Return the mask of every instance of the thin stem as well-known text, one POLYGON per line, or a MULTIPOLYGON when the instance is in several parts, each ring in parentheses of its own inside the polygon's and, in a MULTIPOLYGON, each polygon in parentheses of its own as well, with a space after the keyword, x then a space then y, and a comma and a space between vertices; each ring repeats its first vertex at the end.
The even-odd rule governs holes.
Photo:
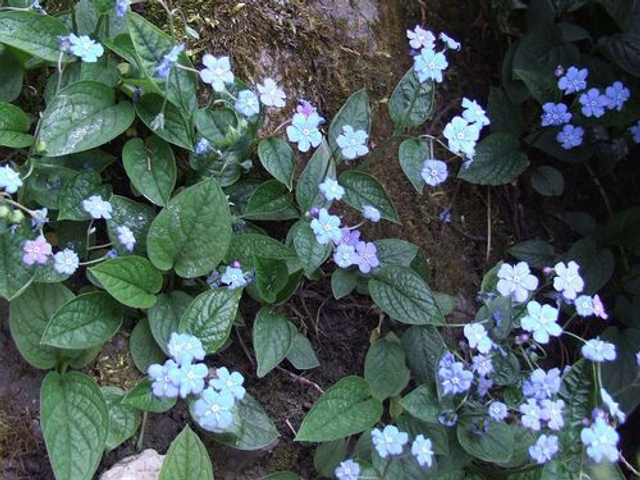
POLYGON ((109 242, 109 243, 101 245, 99 245, 88 247, 88 250, 97 250, 110 247, 113 246, 113 242, 109 242))
POLYGON ((200 73, 197 69, 193 68, 183 65, 178 62, 177 62, 173 65, 176 67, 182 70, 194 73, 199 75, 200 73))
POLYGON ((62 80, 63 70, 62 60, 64 56, 64 52, 61 50, 59 54, 58 60, 57 63, 58 76, 56 86, 56 96, 59 92, 62 84, 62 80))
POLYGON ((640 472, 629 463, 622 454, 620 454, 620 458, 622 462, 632 473, 635 477, 640 477, 640 472))
POLYGON ((172 38, 174 41, 176 40, 174 23, 173 20, 172 12, 167 3, 166 4, 164 0, 157 0, 157 1, 165 11, 167 15, 168 21, 169 22, 170 34, 172 38))
POLYGON ((35 214, 35 211, 29 209, 11 199, 11 197, 7 194, 3 192, 2 194, 3 194, 4 199, 0 200, 0 204, 2 202, 6 202, 11 205, 21 210, 22 210, 32 216, 35 214))
POLYGON ((597 187, 610 217, 611 219, 614 215, 611 205, 610 200, 599 179, 593 170, 588 163, 584 164, 596 187, 597 187))
POLYGON ((289 119, 287 120, 286 120, 276 127, 274 131, 272 136, 274 136, 274 137, 278 134, 279 130, 290 123, 291 123, 291 120, 289 119))
POLYGON ((94 219, 91 219, 91 220, 87 228, 85 240, 86 241, 85 246, 86 250, 86 254, 88 255, 90 250, 90 237, 93 232, 92 228, 93 230, 94 219))
POLYGON ((148 414, 148 412, 144 410, 140 429, 140 433, 136 445, 136 450, 138 453, 142 451, 143 447, 144 436, 145 432, 148 414))
POLYGON ((101 257, 100 258, 84 262, 81 262, 77 265, 82 266, 86 266, 93 265, 97 263, 99 263, 107 259, 108 257, 109 256, 105 255, 101 257))

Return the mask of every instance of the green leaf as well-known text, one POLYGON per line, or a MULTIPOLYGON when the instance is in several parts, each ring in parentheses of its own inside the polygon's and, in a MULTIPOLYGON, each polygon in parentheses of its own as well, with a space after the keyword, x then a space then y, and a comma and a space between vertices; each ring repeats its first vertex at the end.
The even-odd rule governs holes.
POLYGON ((500 132, 489 135, 478 144, 475 157, 470 166, 461 168, 458 177, 475 184, 496 186, 509 183, 525 171, 529 164, 526 154, 520 150, 518 138, 511 134, 500 132))
POLYGON ((143 257, 131 255, 108 260, 88 269, 99 281, 108 293, 123 304, 135 308, 150 308, 156 301, 155 295, 162 288, 163 278, 160 272, 152 265, 150 261, 143 257))
POLYGON ((19 229, 15 232, 11 232, 8 228, 0 228, 0 295, 5 299, 10 301, 19 296, 29 285, 32 281, 39 265, 26 265, 22 259, 24 254, 23 249, 25 242, 33 239, 26 236, 24 229, 19 229))
POLYGON ((262 480, 300 480, 300 476, 294 472, 288 471, 278 472, 272 473, 262 478, 262 480))
POLYGON ((333 295, 336 300, 343 298, 350 294, 356 288, 358 281, 358 272, 344 269, 337 269, 332 273, 331 280, 331 286, 333 295))
POLYGON ((556 23, 538 24, 529 29, 521 40, 514 57, 513 62, 513 70, 531 70, 541 72, 547 72, 552 75, 558 65, 575 65, 579 60, 579 51, 575 45, 565 43, 560 26, 556 23))
POLYGON ((4 67, 0 73, 0 102, 12 102, 19 97, 22 89, 24 74, 22 65, 18 58, 12 53, 10 49, 0 43, 0 63, 4 67))
POLYGON ((141 372, 146 374, 150 365, 155 364, 163 364, 166 357, 163 351, 156 343, 151 332, 148 319, 144 318, 137 323, 132 332, 129 342, 130 353, 134 363, 141 372))
POLYGON ((0 13, 0 42, 47 61, 56 62, 60 54, 58 36, 68 34, 67 29, 61 21, 52 16, 44 16, 34 12, 18 11, 5 11, 0 13))
POLYGON ((107 406, 100 389, 91 378, 83 374, 74 372, 61 375, 56 372, 50 372, 45 378, 42 384, 40 401, 42 430, 50 462, 57 480, 91 480, 96 471, 104 451, 109 430, 109 416, 107 406))
POLYGON ((362 432, 374 426, 381 418, 383 411, 382 403, 371 396, 368 383, 363 378, 355 376, 349 376, 341 379, 325 392, 317 401, 305 417, 295 439, 297 441, 321 442, 335 440, 362 432))
POLYGON ((135 106, 136 112, 148 128, 159 137, 168 142, 190 151, 193 151, 194 139, 193 129, 179 109, 171 103, 164 104, 163 97, 155 93, 149 93, 142 96, 135 106), (163 128, 158 127, 154 128, 154 122, 161 113, 163 111, 164 123, 163 128))
POLYGON ((402 344, 405 351, 406 358, 412 372, 420 383, 433 382, 435 369, 438 362, 446 350, 446 344, 436 328, 429 326, 413 326, 403 333, 402 344))
POLYGON ((532 174, 531 181, 533 188, 540 194, 546 196, 560 196, 564 191, 564 178, 559 170, 549 166, 540 166, 532 174))
POLYGON ((275 220, 286 220, 299 217, 298 213, 293 203, 293 198, 285 185, 276 180, 268 180, 260 185, 254 192, 247 203, 243 217, 248 220, 258 220, 262 221, 275 220))
POLYGON ((442 405, 441 405, 436 391, 432 384, 423 384, 418 387, 402 398, 401 403, 402 407, 414 417, 422 421, 436 423, 438 422, 438 417, 442 411, 442 405))
POLYGON ((30 121, 28 116, 17 106, 7 103, 0 103, 0 146, 15 148, 23 148, 31 146, 33 142, 33 136, 27 133, 29 129, 30 121))
POLYGON ((320 366, 320 364, 309 340, 302 334, 297 332, 297 331, 292 331, 293 335, 290 349, 285 357, 297 370, 309 370, 320 366))
POLYGON ((608 13, 615 21, 622 30, 627 31, 633 31, 640 21, 640 4, 635 0, 597 0, 597 2, 604 6, 608 13))
MULTIPOLYGON (((617 213, 606 223, 605 232, 606 242, 613 245, 631 249, 633 251, 640 252, 640 204, 617 213)), ((590 218, 589 226, 595 228, 593 218, 590 218)), ((590 231, 583 233, 585 234, 590 233, 590 231)))
POLYGON ((527 262, 531 267, 538 268, 543 268, 554 264, 557 257, 554 247, 547 242, 540 240, 528 240, 515 245, 508 250, 508 253, 518 260, 527 262))
POLYGON ((103 200, 108 201, 111 196, 111 187, 108 185, 103 185, 100 175, 93 171, 87 171, 78 174, 67 181, 64 186, 60 194, 59 201, 59 220, 89 220, 93 217, 85 211, 82 205, 83 200, 95 195, 102 197, 103 200))
POLYGON ((340 149, 336 140, 343 132, 343 126, 351 126, 356 131, 364 130, 369 135, 371 127, 371 109, 367 92, 363 89, 352 94, 334 117, 329 128, 329 133, 328 138, 331 151, 336 152, 335 155, 338 160, 344 160, 340 149))
POLYGON ((423 165, 425 160, 433 158, 433 143, 429 141, 417 139, 408 139, 401 143, 399 149, 399 159, 402 170, 410 181, 417 193, 422 194, 424 189, 425 183, 421 175, 423 165))
POLYGON ((51 102, 59 90, 63 89, 74 83, 82 81, 92 81, 102 83, 110 87, 115 87, 119 82, 121 78, 120 72, 117 67, 117 63, 115 59, 107 56, 102 56, 96 63, 77 62, 71 63, 65 67, 62 77, 62 80, 58 83, 59 74, 57 72, 50 76, 45 86, 44 97, 46 103, 51 102))
POLYGON ((157 343, 167 355, 169 353, 167 346, 170 339, 171 333, 179 331, 179 326, 180 320, 186 310, 192 301, 192 297, 181 291, 175 290, 168 293, 164 293, 157 296, 157 301, 148 311, 149 324, 151 332, 157 343))
POLYGON ((399 339, 393 333, 389 333, 386 337, 377 341, 370 347, 365 359, 364 376, 369 385, 372 396, 382 401, 390 397, 396 396, 405 388, 409 381, 410 373, 405 363, 405 355, 399 339))
POLYGON ((458 440, 466 452, 479 459, 487 462, 500 463, 508 462, 513 455, 514 445, 514 434, 510 426, 504 423, 488 421, 488 429, 482 433, 477 433, 474 428, 473 419, 464 419, 459 422, 456 430, 458 440))
POLYGON ((196 297, 187 308, 180 320, 179 327, 179 332, 188 332, 201 340, 207 353, 215 353, 226 341, 230 334, 232 326, 237 314, 242 289, 216 289, 204 292, 196 297))
POLYGON ((492 359, 495 367, 495 373, 493 377, 496 385, 503 386, 513 385, 519 381, 521 377, 520 372, 520 365, 517 357, 513 352, 509 352, 506 356, 499 355, 492 359))
POLYGON ((399 265, 409 267, 419 252, 419 248, 410 242, 398 239, 381 239, 373 242, 377 250, 377 255, 381 268, 386 266, 399 265))
POLYGON ((566 405, 564 412, 565 419, 571 424, 582 421, 583 418, 588 418, 591 412, 590 398, 593 381, 591 364, 585 360, 578 360, 571 368, 567 374, 563 375, 559 395, 566 405))
POLYGON ((491 123, 490 127, 492 133, 501 132, 511 133, 517 136, 521 135, 523 128, 523 123, 522 114, 520 108, 511 101, 505 91, 500 88, 495 87, 491 87, 489 95, 487 110, 491 123))
POLYGON ((258 313, 255 319, 252 332, 253 346, 255 351, 257 364, 257 374, 259 378, 262 378, 278 365, 287 355, 292 345, 292 334, 287 317, 282 313, 264 306, 258 313))
POLYGON ((401 126, 406 127, 416 127, 423 124, 430 116, 433 110, 434 98, 435 90, 431 81, 420 83, 415 72, 412 67, 403 77, 396 87, 389 101, 389 112, 392 120, 397 128, 401 126))
POLYGON ((533 96, 541 104, 554 101, 557 90, 557 79, 552 71, 544 71, 528 70, 514 69, 514 77, 521 79, 533 96))
POLYGON ((184 278, 193 278, 208 274, 217 266, 224 256, 231 239, 231 215, 225 195, 214 179, 207 179, 182 191, 171 199, 167 207, 160 212, 151 225, 147 239, 149 258, 156 267, 162 270, 174 268, 177 274, 184 278))
POLYGON ((346 194, 343 199, 346 203, 360 211, 363 211, 363 207, 367 205, 377 208, 381 212, 381 217, 386 219, 395 223, 402 224, 395 207, 386 192, 383 186, 372 176, 366 173, 354 170, 343 173, 339 178, 339 183, 345 190, 346 194))
POLYGON ((230 146, 237 140, 238 122, 238 118, 235 111, 230 108, 225 107, 223 108, 201 109, 196 110, 194 117, 196 127, 200 135, 210 141, 213 145, 221 148, 230 146))
POLYGON ((419 275, 408 268, 399 266, 392 266, 379 269, 369 281, 369 290, 372 298, 377 306, 394 319, 403 323, 418 325, 440 325, 444 324, 444 318, 436 303, 435 299, 430 289, 419 275))
POLYGON ((327 208, 331 203, 323 197, 318 188, 319 184, 323 182, 326 178, 336 178, 336 170, 335 163, 331 157, 331 152, 327 143, 323 140, 312 156, 299 178, 295 195, 300 211, 305 212, 309 211, 312 207, 327 208))
POLYGON ((297 258, 295 252, 276 240, 265 235, 250 233, 234 235, 225 258, 229 262, 236 260, 240 262, 244 268, 250 268, 254 266, 254 256, 282 260, 292 260, 297 258))
POLYGON ((640 386, 637 382, 637 373, 638 369, 636 358, 636 353, 640 344, 640 329, 634 328, 629 328, 622 330, 615 327, 609 327, 601 338, 614 344, 616 348, 617 355, 615 361, 602 363, 602 381, 606 389, 621 405, 623 411, 630 415, 640 402, 640 386))
POLYGON ((145 254, 146 252, 147 235, 150 227, 155 215, 155 211, 151 206, 136 202, 128 198, 116 195, 112 195, 110 202, 112 207, 111 218, 107 220, 107 229, 110 240, 114 243, 114 247, 120 255, 131 255, 132 253, 145 254), (118 238, 117 227, 126 225, 132 232, 136 240, 133 252, 129 252, 120 242, 118 238))
POLYGON ((133 108, 129 102, 115 103, 114 89, 102 83, 87 81, 82 81, 71 85, 60 92, 48 105, 41 118, 40 129, 36 142, 41 153, 51 157, 55 157, 88 150, 107 143, 127 130, 133 122, 135 116, 133 108))
POLYGON ((582 294, 592 295, 601 290, 611 278, 615 269, 615 259, 611 250, 607 248, 600 248, 592 238, 582 238, 574 244, 568 252, 566 260, 574 260, 580 267, 580 274, 584 280, 585 284, 585 288, 582 294))
POLYGON ((126 393, 118 387, 105 386, 100 389, 107 405, 109 418, 109 431, 107 437, 105 446, 107 451, 113 450, 135 434, 140 424, 140 415, 138 410, 122 403, 126 393))
POLYGON ((288 279, 288 269, 286 263, 280 260, 266 258, 255 256, 254 265, 256 276, 256 286, 260 295, 265 302, 274 304, 280 291, 286 286, 288 279))
POLYGON ((133 389, 128 392, 122 402, 123 405, 130 406, 138 410, 155 413, 162 413, 171 409, 177 403, 177 398, 157 397, 152 392, 150 379, 145 378, 136 385, 133 389))
POLYGON ((206 448, 202 442, 194 432, 187 425, 182 432, 177 436, 171 444, 164 460, 160 473, 159 480, 213 480, 214 478, 212 465, 206 448))
POLYGON ((309 277, 328 259, 331 254, 331 245, 323 245, 319 244, 308 222, 302 220, 293 225, 291 232, 293 246, 301 262, 307 277, 309 277))
POLYGON ((62 354, 62 350, 41 344, 42 335, 47 325, 57 310, 74 297, 73 293, 61 284, 33 284, 19 297, 10 304, 10 328, 12 337, 19 351, 26 361, 37 368, 45 370, 53 368, 62 354))
POLYGON ((525 138, 526 142, 532 145, 537 149, 554 158, 565 163, 580 163, 585 162, 593 156, 596 150, 592 145, 586 144, 570 150, 565 150, 556 139, 559 128, 549 128, 540 133, 535 133, 530 135, 525 138))
POLYGON ((313 462, 315 470, 320 476, 329 478, 333 477, 336 469, 340 463, 346 457, 347 449, 347 442, 343 439, 339 439, 333 441, 321 443, 316 449, 313 458, 313 462))
POLYGON ((640 76, 640 34, 636 33, 623 33, 601 38, 598 42, 598 48, 606 57, 628 73, 636 77, 640 76))
POLYGON ((139 138, 133 138, 126 143, 123 149, 123 164, 130 180, 138 191, 154 204, 165 207, 169 201, 176 182, 177 169, 173 152, 170 146, 158 137, 152 136, 144 141, 139 138))
POLYGON ((262 139, 258 145, 258 155, 261 163, 267 172, 277 180, 282 183, 291 191, 292 185, 295 168, 295 163, 294 154, 290 146, 284 140, 277 138, 262 139))
POLYGON ((120 305, 106 292, 90 292, 78 296, 68 302, 57 311, 47 326, 42 337, 42 344, 61 348, 76 349, 84 349, 103 344, 111 338, 119 329, 122 322, 123 311, 120 305))

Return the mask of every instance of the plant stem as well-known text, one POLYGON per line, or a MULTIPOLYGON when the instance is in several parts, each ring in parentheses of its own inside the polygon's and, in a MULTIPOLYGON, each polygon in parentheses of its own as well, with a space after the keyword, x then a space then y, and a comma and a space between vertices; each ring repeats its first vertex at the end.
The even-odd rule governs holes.
POLYGON ((143 447, 144 436, 146 427, 148 412, 144 410, 140 429, 140 433, 136 445, 136 450, 139 454, 142 451, 143 447))

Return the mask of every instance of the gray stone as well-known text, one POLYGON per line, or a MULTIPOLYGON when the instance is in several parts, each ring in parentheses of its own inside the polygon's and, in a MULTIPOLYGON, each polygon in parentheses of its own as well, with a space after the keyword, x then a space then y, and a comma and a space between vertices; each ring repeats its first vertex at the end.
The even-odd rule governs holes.
POLYGON ((165 457, 152 449, 147 449, 140 454, 124 458, 109 470, 102 474, 99 480, 157 480, 165 457))

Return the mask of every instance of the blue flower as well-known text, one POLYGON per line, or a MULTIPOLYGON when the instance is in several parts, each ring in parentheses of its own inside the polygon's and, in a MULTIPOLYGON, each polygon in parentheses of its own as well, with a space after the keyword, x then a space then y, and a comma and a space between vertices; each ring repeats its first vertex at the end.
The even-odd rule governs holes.
POLYGON ((535 444, 529 447, 528 451, 532 459, 536 461, 540 465, 544 464, 553 458, 559 450, 558 441, 558 437, 554 435, 549 436, 542 434, 537 440, 535 444))
POLYGON ((585 284, 579 273, 579 266, 575 261, 571 261, 566 264, 562 262, 557 263, 554 267, 554 270, 557 276, 554 279, 553 285, 555 290, 562 293, 563 297, 570 300, 574 300, 579 292, 583 291, 585 284))
POLYGON ((588 70, 586 68, 578 70, 577 68, 572 66, 567 71, 565 75, 558 80, 558 88, 568 94, 575 93, 584 90, 587 86, 586 80, 589 74, 588 70))
POLYGON ((208 154, 211 150, 211 145, 209 141, 205 138, 203 137, 198 140, 198 141, 195 146, 194 151, 196 155, 202 156, 208 154))
POLYGON ((106 253, 107 258, 111 259, 116 258, 119 256, 118 251, 115 249, 111 249, 106 253))
POLYGON ((457 414, 454 410, 448 409, 440 412, 438 416, 438 422, 443 425, 447 427, 452 427, 456 425, 458 418, 457 414))
POLYGON ((493 343, 489 337, 485 328, 482 324, 475 323, 466 324, 463 330, 464 331, 464 335, 472 349, 477 349, 481 353, 485 354, 489 352, 493 346, 493 343))
POLYGON ((377 249, 374 243, 360 241, 356 246, 357 258, 357 262, 360 272, 366 274, 370 273, 371 270, 379 266, 379 260, 377 256, 377 249))
POLYGON ((537 369, 532 372, 529 378, 523 384, 522 390, 525 397, 532 398, 541 401, 550 398, 559 392, 561 384, 561 378, 560 371, 558 368, 554 368, 546 372, 541 369, 537 369))
POLYGON ((630 97, 630 90, 624 86, 621 82, 617 81, 614 84, 606 88, 605 93, 606 97, 608 101, 608 108, 612 109, 616 109, 618 111, 622 111, 626 102, 630 97))
POLYGON ((251 117, 255 115, 259 114, 260 108, 260 102, 257 96, 252 91, 248 90, 243 90, 238 93, 238 98, 235 103, 235 108, 238 112, 247 117, 251 117))
POLYGON ((624 423, 626 419, 626 415, 619 407, 619 405, 604 388, 600 388, 600 393, 602 400, 604 404, 607 408, 612 417, 616 417, 620 424, 624 423))
POLYGON ((180 54, 185 50, 185 45, 181 43, 176 45, 172 47, 170 51, 166 54, 163 57, 158 63, 156 70, 156 76, 160 78, 165 79, 169 76, 171 69, 178 60, 180 54))
POLYGON ((265 106, 272 107, 281 108, 285 106, 286 94, 277 84, 272 78, 265 78, 262 84, 257 84, 256 86, 260 96, 260 100, 265 106))
POLYGON ((582 317, 588 317, 594 315, 594 303, 593 298, 587 295, 579 295, 575 300, 574 305, 576 309, 577 314, 582 317))
POLYGON ((175 386, 178 387, 181 398, 185 398, 191 394, 197 395, 203 391, 205 384, 204 380, 208 374, 208 367, 203 363, 198 363, 194 364, 183 364, 178 367, 173 369, 168 372, 168 377, 175 386))
POLYGON ((547 427, 552 430, 561 430, 564 425, 563 411, 566 403, 561 399, 553 401, 554 400, 546 399, 540 402, 541 409, 541 418, 547 422, 547 427))
POLYGON ((385 458, 390 455, 399 455, 403 452, 403 447, 408 441, 408 434, 404 432, 399 431, 398 428, 392 425, 387 425, 382 431, 377 428, 372 430, 372 440, 375 448, 381 458, 385 458))
POLYGON ((45 224, 49 222, 48 213, 48 209, 44 207, 37 210, 32 211, 31 216, 32 214, 31 224, 34 229, 38 229, 42 228, 45 224))
POLYGON ((581 127, 575 127, 569 124, 564 126, 562 130, 557 134, 556 138, 557 140, 565 150, 569 150, 573 148, 578 147, 583 144, 584 129, 581 127))
POLYGON ((452 216, 450 208, 446 208, 441 211, 440 211, 438 215, 438 219, 443 223, 449 224, 452 223, 452 216))
POLYGON ((605 114, 605 110, 609 105, 609 100, 606 95, 602 95, 598 89, 593 88, 584 93, 579 96, 579 102, 581 103, 582 107, 581 111, 585 117, 593 117, 599 118, 605 114))
POLYGON ((133 251, 134 247, 135 247, 136 241, 135 237, 132 231, 126 226, 118 226, 116 229, 117 236, 119 241, 129 252, 133 251))
POLYGON ((152 382, 151 388, 154 396, 161 397, 176 398, 179 392, 177 387, 172 383, 169 377, 169 372, 178 368, 178 365, 172 360, 167 360, 164 365, 156 364, 150 365, 147 372, 152 382))
POLYGON ((59 252, 54 255, 54 261, 53 266, 56 271, 61 274, 72 275, 77 269, 79 265, 79 259, 77 254, 73 250, 69 249, 65 249, 59 252))
POLYGON ((568 109, 566 105, 562 103, 557 104, 550 102, 543 104, 543 113, 541 117, 541 126, 545 127, 548 126, 560 126, 569 123, 572 118, 572 114, 568 112, 568 109))
POLYGON ((616 358, 616 350, 614 344, 596 338, 588 341, 582 346, 581 351, 583 357, 594 362, 614 361, 616 358))
POLYGON ((444 54, 429 48, 423 48, 420 53, 414 57, 414 69, 421 83, 430 80, 440 83, 443 81, 443 72, 448 66, 447 60, 444 54))
POLYGON ((481 376, 478 380, 478 384, 477 388, 479 396, 482 397, 486 396, 488 392, 493 386, 493 380, 488 378, 482 377, 481 376))
POLYGON ((183 365, 189 364, 195 360, 203 360, 206 354, 201 341, 196 337, 187 333, 181 334, 173 332, 168 343, 167 347, 169 354, 178 364, 183 365))
POLYGON ((202 61, 205 66, 200 72, 200 76, 203 82, 211 85, 214 91, 219 92, 224 92, 226 84, 233 84, 235 78, 231 68, 229 56, 215 57, 209 54, 205 54, 202 61))
POLYGON ((227 391, 236 400, 242 400, 245 396, 247 390, 243 387, 244 381, 244 377, 238 372, 231 372, 225 367, 221 367, 216 370, 216 378, 214 378, 209 381, 209 386, 222 393, 227 391))
POLYGON ((322 142, 322 135, 319 129, 321 118, 316 112, 306 117, 303 113, 295 113, 292 119, 292 124, 286 128, 287 136, 290 142, 298 144, 298 150, 304 153, 308 151, 311 146, 316 147, 322 142))
POLYGON ((335 475, 337 480, 359 480, 360 476, 360 465, 352 459, 348 459, 348 460, 341 462, 335 470, 335 475))
POLYGON ((406 29, 406 35, 409 41, 409 45, 415 50, 419 50, 423 48, 431 49, 435 49, 435 42, 436 38, 434 34, 430 31, 424 29, 420 26, 416 26, 413 30, 406 29))
POLYGON ((379 210, 376 208, 370 205, 363 205, 363 217, 368 220, 373 221, 371 222, 375 223, 379 222, 381 218, 381 214, 379 210))
POLYGON ((13 194, 21 187, 23 183, 19 173, 14 170, 8 166, 2 166, 0 169, 0 188, 5 190, 6 193, 13 194))
POLYGON ((360 241, 361 232, 358 230, 351 230, 345 227, 341 229, 341 239, 340 243, 343 244, 352 246, 355 248, 360 241))
POLYGON ((227 266, 224 272, 220 278, 220 280, 223 284, 227 285, 229 290, 240 288, 246 286, 247 282, 246 278, 242 269, 235 267, 231 266, 227 266))
POLYGON ((480 133, 480 127, 475 123, 471 124, 462 117, 456 116, 445 126, 444 135, 448 142, 449 149, 454 153, 458 154, 461 153, 472 158, 475 154, 475 149, 480 133))
POLYGON ((487 126, 491 124, 490 120, 487 116, 485 110, 474 100, 470 100, 463 97, 462 106, 464 110, 462 115, 464 119, 471 123, 477 123, 483 126, 487 126))
POLYGON ((522 425, 525 427, 538 432, 541 428, 541 411, 536 401, 532 399, 528 399, 524 404, 520 405, 519 410, 522 415, 521 420, 522 425))
POLYGON ((502 264, 497 274, 498 279, 497 288, 498 292, 503 296, 512 296, 516 301, 521 303, 527 300, 529 294, 537 289, 538 285, 538 279, 530 272, 530 268, 526 262, 519 262, 514 266, 507 264, 502 264))
POLYGON ((550 336, 559 337, 562 333, 562 327, 557 323, 559 310, 549 305, 542 305, 536 301, 530 301, 527 305, 527 315, 521 319, 521 327, 528 332, 533 332, 533 337, 536 342, 543 344, 549 343, 550 336))
POLYGON ((594 424, 588 428, 584 428, 581 432, 581 439, 587 448, 587 454, 594 462, 599 463, 606 458, 612 462, 616 462, 619 457, 618 446, 619 436, 615 429, 609 425, 601 418, 596 418, 594 424))
POLYGON ((448 174, 448 169, 445 162, 438 160, 429 159, 424 161, 421 172, 421 176, 427 185, 436 186, 446 181, 448 174))
POLYGON ((316 240, 322 245, 326 245, 332 241, 337 244, 341 242, 342 237, 342 233, 340 229, 340 218, 334 215, 330 215, 326 209, 322 208, 320 210, 318 218, 314 218, 311 222, 310 225, 316 237, 316 240))
POLYGON ((40 5, 39 0, 31 0, 29 7, 31 9, 35 11, 41 15, 47 15, 47 13, 45 9, 40 5))
POLYGON ((416 459, 418 463, 421 467, 425 466, 430 467, 433 465, 433 458, 435 454, 433 450, 433 446, 431 440, 425 437, 421 434, 418 434, 412 444, 411 449, 411 453, 416 459))
POLYGON ((635 125, 631 126, 628 130, 631 135, 632 135, 634 143, 639 144, 640 144, 640 121, 638 121, 635 125))
POLYGON ((488 412, 489 416, 496 421, 501 421, 505 419, 508 415, 508 411, 507 406, 503 403, 499 401, 494 401, 489 405, 488 412))
POLYGON ((92 218, 97 219, 103 218, 106 219, 111 219, 112 205, 108 202, 103 200, 101 196, 94 195, 82 201, 82 207, 92 218))
POLYGON ((129 0, 116 0, 116 6, 115 10, 116 14, 117 17, 121 18, 125 16, 128 9, 129 4, 129 0))
POLYGON ((443 32, 439 35, 440 40, 444 43, 447 48, 458 51, 461 49, 461 43, 455 40, 443 32))
POLYGON ((493 372, 493 365, 491 357, 485 355, 479 354, 472 357, 472 364, 471 369, 479 375, 485 377, 493 372))
POLYGON ((353 127, 349 125, 342 126, 342 133, 336 138, 336 142, 340 148, 342 156, 349 161, 365 155, 370 151, 366 144, 369 135, 363 130, 354 131, 353 127))
POLYGON ((234 398, 228 391, 219 392, 211 388, 206 388, 200 395, 193 405, 193 411, 195 419, 200 426, 207 431, 218 432, 224 431, 232 425, 234 420, 233 409, 235 403, 234 398))
POLYGON ((89 38, 88 36, 84 35, 77 36, 72 33, 63 39, 63 52, 66 47, 70 53, 80 58, 83 62, 90 63, 95 63, 104 53, 104 49, 102 45, 89 38))
POLYGON ((337 181, 331 178, 327 177, 318 187, 320 191, 326 199, 330 201, 335 200, 341 200, 345 193, 345 191, 343 187, 339 185, 337 181))
POLYGON ((446 352, 442 357, 439 362, 439 367, 442 368, 451 368, 456 361, 456 359, 455 355, 451 352, 446 352))
POLYGON ((450 367, 440 367, 438 371, 438 375, 443 391, 444 395, 461 393, 470 389, 473 378, 473 374, 464 368, 464 365, 460 362, 454 362, 450 367))
POLYGON ((335 251, 333 258, 335 263, 341 268, 347 268, 357 263, 358 259, 358 255, 357 255, 354 247, 343 243, 338 246, 335 251))

